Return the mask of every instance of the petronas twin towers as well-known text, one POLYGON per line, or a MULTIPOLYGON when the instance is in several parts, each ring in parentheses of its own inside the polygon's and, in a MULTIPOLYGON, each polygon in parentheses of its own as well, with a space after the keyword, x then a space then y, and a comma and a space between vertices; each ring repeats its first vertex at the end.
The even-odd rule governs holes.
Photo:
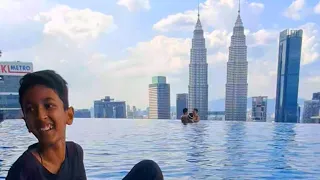
MULTIPOLYGON (((231 38, 231 45, 229 48, 229 59, 227 65, 227 79, 226 88, 225 111, 225 121, 246 121, 247 95, 248 86, 247 81, 248 68, 246 38, 244 34, 244 29, 240 14, 240 2, 239 7, 238 16, 233 30, 233 34, 231 38)), ((198 18, 193 35, 190 61, 189 68, 189 88, 188 107, 190 111, 196 107, 199 111, 200 118, 204 120, 208 119, 208 75, 207 52, 202 26, 200 20, 199 9, 198 11, 198 18)))

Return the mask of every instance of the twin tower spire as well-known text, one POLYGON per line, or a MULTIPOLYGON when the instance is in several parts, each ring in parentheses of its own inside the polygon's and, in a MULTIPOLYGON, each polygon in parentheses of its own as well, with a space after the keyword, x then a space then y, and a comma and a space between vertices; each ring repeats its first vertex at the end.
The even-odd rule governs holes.
MULTIPOLYGON (((198 17, 195 29, 198 30, 202 29, 202 27, 200 19, 200 4, 199 0, 198 1, 198 11, 197 15, 198 17)), ((235 24, 239 25, 242 25, 242 21, 240 15, 241 9, 240 0, 237 2, 239 2, 238 5, 238 14, 237 23, 235 24)))

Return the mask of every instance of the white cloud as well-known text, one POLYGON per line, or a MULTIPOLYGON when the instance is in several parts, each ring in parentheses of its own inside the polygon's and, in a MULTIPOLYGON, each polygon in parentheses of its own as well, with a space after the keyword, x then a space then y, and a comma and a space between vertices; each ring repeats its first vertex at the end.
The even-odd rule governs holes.
POLYGON ((33 16, 38 12, 45 9, 48 5, 49 3, 45 0, 1 0, 0 3, 0 24, 18 24, 23 23, 27 21, 32 20, 33 16))
MULTIPOLYGON (((199 4, 200 10, 200 18, 203 26, 205 27, 207 26, 212 27, 215 29, 231 30, 232 26, 234 26, 238 11, 238 0, 208 0, 199 4)), ((195 9, 186 11, 182 13, 172 14, 174 15, 168 15, 167 17, 160 20, 153 25, 153 29, 159 31, 163 32, 174 31, 189 30, 187 31, 193 30, 197 19, 197 9, 195 9)), ((262 12, 264 8, 264 5, 260 3, 251 3, 249 4, 245 1, 241 1, 241 8, 250 10, 245 12, 254 17, 262 12)))
POLYGON ((276 76, 277 62, 278 61, 269 59, 267 60, 262 60, 266 57, 264 57, 260 59, 256 59, 255 61, 249 61, 248 68, 248 97, 257 96, 267 96, 271 98, 275 97, 276 87, 276 76))
POLYGON ((74 9, 69 7, 65 5, 57 5, 51 9, 47 12, 42 12, 35 16, 33 20, 40 21, 45 23, 43 33, 51 35, 62 35, 71 39, 71 40, 82 41, 88 40, 95 39, 102 33, 106 32, 110 32, 116 28, 112 15, 106 15, 102 13, 93 11, 89 9, 74 9))
POLYGON ((272 43, 277 42, 277 41, 279 34, 276 30, 271 30, 261 29, 254 33, 252 33, 252 36, 255 42, 253 45, 263 45, 272 43))
POLYGON ((301 14, 303 7, 304 9, 305 4, 305 0, 295 0, 284 12, 284 16, 285 16, 291 19, 296 20, 300 20, 302 18, 301 14))
POLYGON ((319 2, 314 8, 314 13, 319 14, 320 14, 320 0, 319 2))
POLYGON ((306 78, 306 82, 311 83, 319 83, 320 85, 320 76, 312 76, 314 77, 310 77, 306 78))
POLYGON ((125 62, 127 62, 121 69, 120 75, 137 76, 149 76, 165 74, 176 73, 180 71, 183 67, 187 67, 188 63, 189 55, 189 50, 191 46, 191 39, 170 38, 165 36, 156 36, 149 41, 145 42, 140 42, 133 47, 127 49, 129 55, 125 62))
MULTIPOLYGON (((235 0, 208 0, 205 2, 200 4, 200 16, 202 24, 205 25, 211 26, 215 28, 225 28, 233 24, 235 20, 237 11, 235 5, 235 0), (230 18, 220 18, 223 17, 235 17, 231 20, 230 18)), ((197 19, 197 9, 193 10, 188 10, 183 13, 179 13, 172 15, 167 16, 167 17, 162 19, 153 25, 153 29, 164 32, 168 31, 193 30, 197 19)))
POLYGON ((258 14, 262 13, 265 7, 264 4, 260 3, 253 2, 249 4, 249 6, 252 10, 254 13, 258 14))
POLYGON ((152 7, 150 7, 150 3, 149 0, 118 0, 117 4, 123 6, 128 7, 126 8, 130 11, 138 11, 142 9, 144 9, 148 10, 152 7))
POLYGON ((302 64, 305 65, 316 61, 320 59, 320 31, 320 26, 314 23, 308 23, 304 25, 299 28, 303 29, 302 57, 302 64))

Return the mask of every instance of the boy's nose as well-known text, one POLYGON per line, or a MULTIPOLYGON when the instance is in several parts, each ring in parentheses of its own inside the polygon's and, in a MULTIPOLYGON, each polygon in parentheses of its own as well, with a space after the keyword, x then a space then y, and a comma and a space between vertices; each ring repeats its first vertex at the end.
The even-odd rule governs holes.
POLYGON ((43 120, 42 121, 47 119, 48 117, 46 110, 43 108, 39 107, 38 110, 37 117, 39 120, 43 120))

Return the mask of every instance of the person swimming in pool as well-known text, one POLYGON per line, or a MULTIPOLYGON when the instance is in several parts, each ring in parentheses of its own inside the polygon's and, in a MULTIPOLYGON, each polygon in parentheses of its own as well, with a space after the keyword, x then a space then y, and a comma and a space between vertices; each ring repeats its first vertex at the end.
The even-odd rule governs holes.
POLYGON ((191 114, 190 112, 188 116, 189 122, 194 123, 196 123, 200 121, 200 118, 198 114, 198 109, 194 108, 193 112, 191 114))
MULTIPOLYGON (((28 130, 31 133, 38 139, 38 142, 29 146, 27 150, 15 161, 9 170, 6 180, 87 180, 83 158, 83 148, 78 144, 71 141, 66 141, 66 126, 72 124, 74 116, 74 109, 69 106, 67 82, 62 77, 51 70, 45 70, 27 74, 20 80, 19 99, 25 123, 28 130)), ((148 160, 144 160, 135 165, 129 173, 124 178, 124 180, 163 180, 163 175, 159 166, 154 161, 148 160)))
POLYGON ((193 113, 192 119, 194 123, 195 121, 195 123, 200 121, 200 116, 198 114, 198 109, 196 108, 194 108, 193 112, 192 115, 193 113))
POLYGON ((181 117, 181 121, 183 124, 187 124, 188 122, 188 110, 189 109, 185 108, 183 110, 183 115, 181 117))

